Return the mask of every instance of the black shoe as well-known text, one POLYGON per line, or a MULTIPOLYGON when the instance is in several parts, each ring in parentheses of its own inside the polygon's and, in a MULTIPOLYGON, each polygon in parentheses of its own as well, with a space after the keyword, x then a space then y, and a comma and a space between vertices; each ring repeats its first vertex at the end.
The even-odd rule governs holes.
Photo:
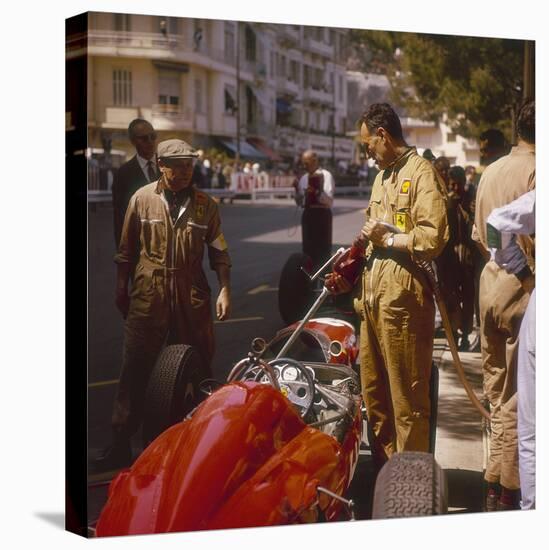
POLYGON ((480 353, 481 349, 480 344, 480 337, 477 335, 474 340, 473 342, 470 346, 469 351, 472 352, 476 353, 480 353))
POLYGON ((486 512, 493 512, 498 510, 499 494, 494 490, 492 489, 488 491, 485 502, 485 508, 484 508, 486 512))
POLYGON ((470 349, 469 343, 468 336, 462 336, 459 345, 458 350, 464 352, 468 352, 470 349))
POLYGON ((120 469, 131 465, 132 461, 132 452, 130 443, 129 442, 117 443, 108 447, 93 460, 93 467, 95 471, 107 471, 120 469))

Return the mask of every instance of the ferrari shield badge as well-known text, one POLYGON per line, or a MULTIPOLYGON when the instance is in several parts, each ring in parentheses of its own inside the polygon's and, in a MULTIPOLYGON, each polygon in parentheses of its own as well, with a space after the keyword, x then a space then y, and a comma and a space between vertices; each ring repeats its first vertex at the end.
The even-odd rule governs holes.
POLYGON ((406 232, 406 214, 403 212, 396 212, 394 218, 396 227, 398 227, 402 232, 406 232))
POLYGON ((200 204, 196 206, 196 215, 197 219, 200 219, 204 217, 204 205, 200 204))
POLYGON ((411 180, 409 179, 404 179, 401 185, 400 189, 399 194, 404 195, 408 195, 411 184, 411 180))

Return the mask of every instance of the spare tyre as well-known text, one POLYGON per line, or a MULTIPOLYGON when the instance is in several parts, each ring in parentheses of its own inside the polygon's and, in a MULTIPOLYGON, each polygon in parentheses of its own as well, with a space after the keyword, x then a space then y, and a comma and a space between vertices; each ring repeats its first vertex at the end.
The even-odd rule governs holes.
POLYGON ((279 281, 278 302, 280 314, 284 322, 288 325, 302 319, 307 310, 314 301, 314 295, 311 282, 302 269, 312 275, 312 261, 310 257, 301 253, 294 253, 288 259, 282 269, 279 281))
POLYGON ((142 434, 144 447, 169 427, 179 422, 204 399, 205 394, 199 390, 199 383, 210 376, 209 370, 199 354, 193 346, 179 344, 166 346, 159 355, 150 377, 145 398, 143 426, 142 434))

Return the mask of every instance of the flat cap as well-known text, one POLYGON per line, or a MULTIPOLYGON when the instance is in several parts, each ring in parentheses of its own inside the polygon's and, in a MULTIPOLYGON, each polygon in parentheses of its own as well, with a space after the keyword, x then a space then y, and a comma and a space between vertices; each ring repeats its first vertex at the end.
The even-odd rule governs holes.
POLYGON ((182 140, 176 139, 171 139, 160 142, 157 147, 157 157, 160 159, 164 158, 168 159, 189 158, 194 158, 198 157, 198 153, 189 144, 182 140))

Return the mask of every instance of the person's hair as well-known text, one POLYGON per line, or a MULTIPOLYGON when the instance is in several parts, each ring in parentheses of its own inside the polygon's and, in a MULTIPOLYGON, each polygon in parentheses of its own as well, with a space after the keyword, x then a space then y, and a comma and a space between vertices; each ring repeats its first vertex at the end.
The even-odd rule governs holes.
POLYGON ((516 124, 518 137, 531 144, 535 143, 535 100, 525 100, 518 113, 516 124))
POLYGON ((503 134, 499 129, 490 128, 481 133, 479 137, 480 141, 488 141, 488 146, 492 149, 505 149, 505 139, 503 134))
POLYGON ((476 173, 476 168, 472 165, 467 165, 465 168, 465 172, 466 174, 472 172, 472 173, 476 173))
POLYGON ((429 148, 428 148, 424 150, 422 157, 430 161, 434 161, 436 158, 431 149, 429 148))
POLYGON ((434 162, 435 166, 440 165, 444 165, 448 167, 449 170, 450 166, 450 163, 448 158, 444 156, 439 156, 434 162))
POLYGON ((375 103, 370 105, 368 109, 363 113, 360 120, 360 124, 364 123, 370 133, 375 133, 379 127, 384 128, 394 139, 403 139, 402 127, 398 115, 388 103, 375 103))
POLYGON ((131 121, 128 127, 128 135, 130 139, 132 139, 134 135, 136 127, 141 124, 145 124, 151 127, 152 129, 152 127, 151 123, 144 119, 136 118, 131 121))
POLYGON ((466 175, 465 171, 462 167, 458 165, 455 165, 450 168, 449 173, 449 177, 454 180, 464 185, 466 180, 466 175))
POLYGON ((304 151, 301 156, 301 159, 306 156, 317 160, 318 162, 318 156, 315 151, 311 150, 313 149, 309 149, 305 151, 304 151))

